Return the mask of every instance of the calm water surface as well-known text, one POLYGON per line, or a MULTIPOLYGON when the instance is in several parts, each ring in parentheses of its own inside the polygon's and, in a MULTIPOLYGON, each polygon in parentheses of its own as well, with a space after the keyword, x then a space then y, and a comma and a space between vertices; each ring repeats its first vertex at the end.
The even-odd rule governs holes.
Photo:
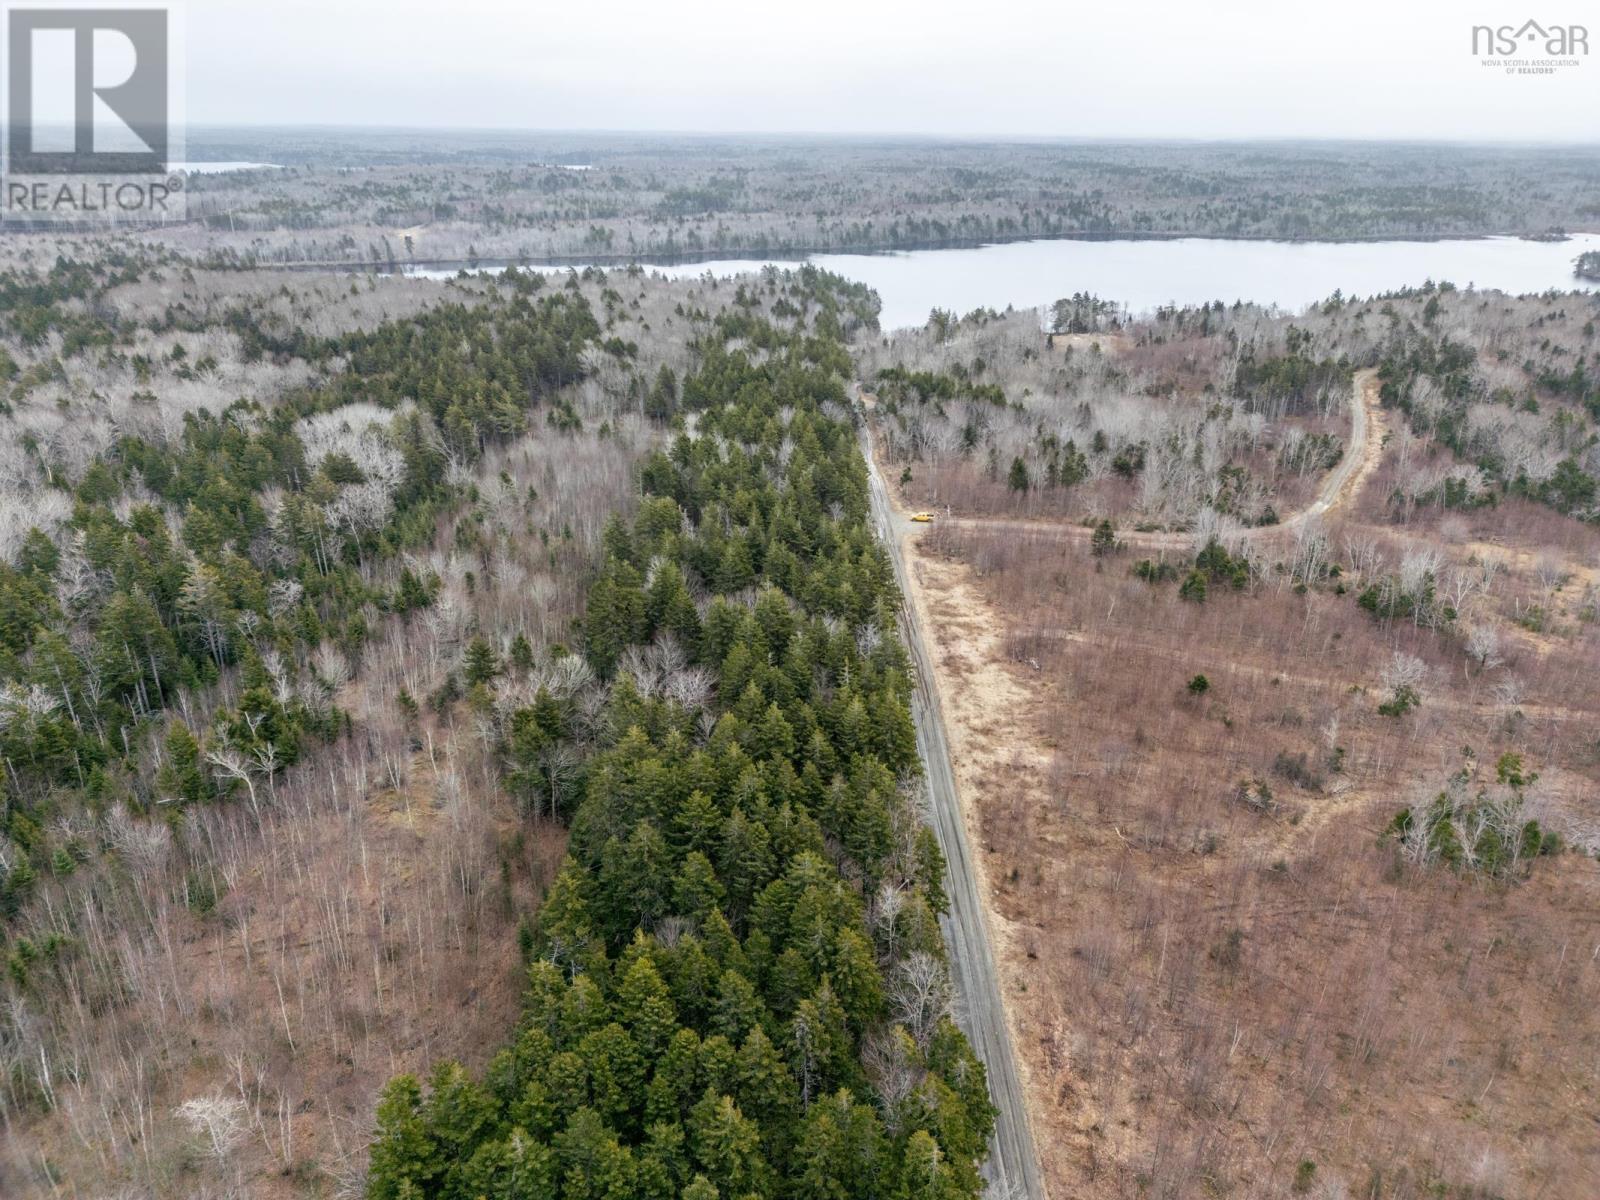
POLYGON ((283 169, 280 164, 243 161, 201 161, 197 162, 167 162, 167 170, 192 174, 215 174, 262 169, 283 169))
MULTIPOLYGON (((1082 290, 1123 304, 1136 314, 1170 303, 1248 300, 1295 312, 1340 290, 1347 296, 1368 296, 1434 280, 1516 293, 1597 288, 1572 276, 1572 261, 1582 252, 1600 249, 1600 234, 1583 234, 1558 243, 1502 238, 1424 242, 1301 243, 1193 238, 1165 241, 1103 241, 1049 240, 872 255, 830 254, 811 256, 811 263, 874 287, 883 301, 881 323, 886 330, 920 324, 936 306, 963 314, 977 308, 1035 307, 1082 290)), ((758 270, 770 260, 721 260, 690 264, 652 266, 648 269, 676 278, 730 275, 758 270)), ((417 270, 416 274, 447 278, 453 271, 417 270)))

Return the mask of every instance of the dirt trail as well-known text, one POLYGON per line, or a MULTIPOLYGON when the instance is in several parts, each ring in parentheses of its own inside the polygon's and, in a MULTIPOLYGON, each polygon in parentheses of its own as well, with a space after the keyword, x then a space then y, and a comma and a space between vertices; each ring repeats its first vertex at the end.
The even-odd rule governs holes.
POLYGON ((1280 527, 1293 527, 1347 505, 1358 495, 1381 461, 1385 426, 1380 400, 1380 388, 1376 370, 1366 369, 1355 373, 1351 401, 1351 433, 1346 450, 1340 461, 1324 481, 1316 499, 1310 506, 1280 523, 1280 527))

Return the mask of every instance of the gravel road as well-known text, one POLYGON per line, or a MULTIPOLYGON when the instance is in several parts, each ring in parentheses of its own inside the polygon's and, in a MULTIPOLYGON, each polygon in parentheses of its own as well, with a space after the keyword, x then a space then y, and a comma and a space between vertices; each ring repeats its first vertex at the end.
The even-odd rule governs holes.
MULTIPOLYGON (((984 1173, 989 1182, 989 1195, 999 1200, 1044 1200, 1045 1194, 1007 1024, 970 845, 965 830, 931 663, 914 608, 908 601, 904 609, 906 638, 917 676, 912 710, 930 793, 930 819, 948 864, 950 913, 942 922, 958 1006, 958 1021, 987 1068, 990 1093, 999 1113, 984 1173)), ((863 447, 869 466, 873 515, 890 553, 902 594, 909 596, 903 550, 908 521, 894 510, 863 433, 863 447)))

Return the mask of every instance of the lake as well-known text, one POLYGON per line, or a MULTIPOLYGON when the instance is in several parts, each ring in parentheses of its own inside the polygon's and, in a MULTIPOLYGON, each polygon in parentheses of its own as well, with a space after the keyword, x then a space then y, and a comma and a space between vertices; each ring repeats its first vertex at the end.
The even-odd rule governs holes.
POLYGON ((204 161, 200 162, 170 162, 166 164, 169 171, 191 174, 216 174, 263 169, 283 169, 280 164, 242 161, 204 161))
MULTIPOLYGON (((1039 240, 964 248, 869 254, 818 254, 807 261, 873 287, 883 301, 881 323, 886 330, 922 324, 935 306, 964 314, 976 308, 1035 307, 1081 290, 1118 302, 1137 314, 1170 303, 1189 305, 1215 300, 1248 300, 1296 312, 1340 289, 1346 296, 1368 296, 1434 280, 1518 293, 1551 290, 1596 290, 1596 284, 1575 279, 1571 264, 1581 252, 1600 249, 1600 234, 1581 234, 1562 242, 1537 242, 1505 237, 1432 241, 1290 242, 1189 238, 1170 240, 1039 240)), ((736 259, 684 264, 644 265, 670 277, 722 276, 757 270, 773 260, 736 259)), ((447 278, 453 271, 418 269, 415 274, 447 278)))

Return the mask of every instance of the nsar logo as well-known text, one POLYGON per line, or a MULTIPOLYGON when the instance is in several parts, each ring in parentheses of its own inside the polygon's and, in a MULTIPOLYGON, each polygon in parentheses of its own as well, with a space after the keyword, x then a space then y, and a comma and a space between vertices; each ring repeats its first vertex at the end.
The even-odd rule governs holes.
POLYGON ((1506 24, 1498 26, 1478 25, 1472 27, 1472 54, 1482 56, 1482 66, 1504 70, 1505 74, 1550 75, 1559 70, 1578 67, 1589 52, 1589 32, 1586 26, 1575 24, 1544 24, 1530 19, 1520 25, 1506 24))

